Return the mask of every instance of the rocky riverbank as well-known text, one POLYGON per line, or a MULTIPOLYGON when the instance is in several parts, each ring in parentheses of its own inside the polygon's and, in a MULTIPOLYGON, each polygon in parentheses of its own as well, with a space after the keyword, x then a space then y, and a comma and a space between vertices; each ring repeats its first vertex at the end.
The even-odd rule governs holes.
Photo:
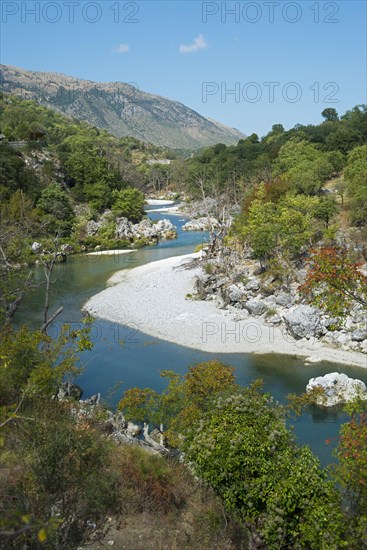
POLYGON ((254 317, 267 325, 281 327, 293 338, 297 341, 310 344, 318 342, 338 348, 344 351, 358 351, 367 354, 367 325, 365 312, 362 305, 356 304, 343 319, 334 318, 305 303, 298 290, 300 283, 304 281, 305 271, 300 269, 295 275, 295 281, 286 286, 278 283, 275 276, 262 271, 260 264, 250 259, 240 260, 232 262, 228 275, 224 274, 220 264, 217 260, 211 260, 203 264, 204 274, 196 277, 193 297, 200 300, 211 301, 217 304, 220 308, 233 311, 236 320, 242 320, 250 317, 254 317))
POLYGON ((97 236, 110 225, 113 224, 112 231, 114 240, 127 242, 131 244, 138 242, 141 244, 155 244, 160 240, 165 240, 177 238, 176 227, 167 219, 162 219, 155 223, 147 217, 138 223, 134 223, 130 221, 125 217, 120 217, 113 219, 110 211, 106 211, 97 221, 91 220, 86 225, 86 234, 89 238, 97 236))
MULTIPOLYGON (((349 335, 351 343, 356 341, 359 349, 343 344, 344 348, 319 339, 333 331, 328 319, 318 311, 302 303, 294 283, 289 290, 264 291, 264 282, 256 273, 259 267, 249 259, 246 273, 239 262, 237 272, 220 278, 214 273, 215 267, 200 253, 185 256, 171 258, 117 273, 109 281, 109 287, 89 300, 85 306, 86 310, 95 316, 130 326, 152 336, 184 346, 216 353, 278 353, 303 357, 312 362, 323 360, 367 368, 367 356, 362 352, 367 344, 366 338, 360 342, 351 339, 357 327, 348 333, 344 327, 336 332, 349 335), (192 269, 187 269, 188 263, 197 262, 202 256, 203 260, 192 269)), ((359 323, 360 313, 357 307, 353 322, 363 331, 363 323, 359 323)))

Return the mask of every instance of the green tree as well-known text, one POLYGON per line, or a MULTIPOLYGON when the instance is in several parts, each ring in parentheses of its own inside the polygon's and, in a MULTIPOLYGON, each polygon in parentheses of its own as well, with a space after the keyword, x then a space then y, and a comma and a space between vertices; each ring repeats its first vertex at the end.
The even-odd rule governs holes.
POLYGON ((279 240, 282 256, 293 256, 299 254, 310 246, 313 239, 318 233, 318 228, 315 224, 314 213, 319 204, 319 198, 300 195, 296 196, 288 195, 279 203, 278 212, 278 228, 279 240))
POLYGON ((142 220, 144 213, 144 204, 145 200, 142 192, 135 188, 130 187, 122 190, 113 192, 113 201, 112 210, 115 215, 119 217, 125 217, 136 223, 142 220))
POLYGON ((60 235, 66 235, 70 234, 74 217, 74 213, 69 196, 59 183, 51 183, 42 193, 37 205, 43 214, 43 218, 46 224, 48 232, 56 233, 60 233, 60 235))
POLYGON ((314 145, 305 141, 291 140, 282 146, 275 164, 275 169, 274 173, 276 176, 281 175, 286 181, 290 183, 297 192, 310 195, 319 194, 322 187, 325 182, 333 173, 333 165, 328 161, 327 155, 318 150, 314 145))
POLYGON ((330 221, 335 215, 339 211, 335 200, 332 196, 321 197, 314 209, 314 213, 316 218, 322 220, 325 224, 328 229, 330 221))
POLYGON ((285 410, 268 395, 262 392, 258 383, 248 388, 224 398, 218 398, 192 428, 186 440, 186 451, 195 473, 213 487, 223 499, 227 507, 247 525, 257 543, 269 549, 298 548, 336 550, 346 546, 343 541, 344 524, 340 506, 340 498, 309 449, 295 445, 293 436, 286 426, 285 410))
POLYGON ((168 379, 167 388, 160 394, 150 389, 131 388, 125 392, 117 407, 122 410, 127 419, 151 423, 156 426, 164 429, 165 436, 171 444, 177 446, 181 444, 180 436, 191 426, 193 421, 197 421, 210 402, 210 399, 219 394, 235 387, 234 374, 233 368, 213 359, 212 361, 200 363, 189 368, 187 373, 183 377, 172 371, 162 371, 161 376, 168 379))
POLYGON ((336 121, 339 119, 338 114, 335 108, 325 108, 322 112, 321 114, 325 121, 336 121))
POLYGON ((367 144, 352 150, 348 156, 347 166, 344 173, 347 195, 348 193, 352 222, 358 226, 365 225, 367 222, 367 144))
POLYGON ((249 206, 248 212, 240 217, 235 225, 234 231, 240 234, 247 242, 253 251, 254 257, 259 259, 264 264, 273 255, 277 242, 277 225, 276 208, 274 204, 266 201, 265 193, 265 189, 262 184, 257 191, 254 199, 249 206))

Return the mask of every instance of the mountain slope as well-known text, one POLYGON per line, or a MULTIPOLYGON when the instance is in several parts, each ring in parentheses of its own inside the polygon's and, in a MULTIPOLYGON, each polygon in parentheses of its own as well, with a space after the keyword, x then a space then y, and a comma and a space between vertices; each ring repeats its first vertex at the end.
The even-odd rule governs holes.
POLYGON ((2 91, 37 101, 41 104, 78 119, 84 120, 96 127, 105 129, 118 137, 129 135, 156 145, 178 149, 193 149, 218 143, 233 144, 245 136, 239 131, 208 119, 178 102, 144 92, 129 84, 119 82, 99 83, 54 73, 28 71, 10 66, 0 65, 0 79, 2 91))

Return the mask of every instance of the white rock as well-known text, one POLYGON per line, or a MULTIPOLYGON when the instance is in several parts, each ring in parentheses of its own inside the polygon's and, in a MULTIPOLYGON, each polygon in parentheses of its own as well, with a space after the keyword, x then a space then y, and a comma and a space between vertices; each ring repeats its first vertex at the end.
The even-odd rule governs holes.
POLYGON ((215 218, 211 218, 204 217, 192 220, 191 220, 182 226, 183 231, 206 231, 210 229, 210 226, 214 228, 218 227, 219 223, 218 222, 215 218))
POLYGON ((343 373, 332 372, 323 376, 310 379, 305 391, 309 392, 316 387, 321 387, 324 391, 323 395, 316 398, 316 404, 327 407, 331 407, 339 404, 348 402, 358 397, 361 397, 367 400, 367 394, 366 385, 361 380, 349 378, 348 376, 343 373))
POLYGON ((305 362, 307 363, 305 364, 309 364, 321 362, 322 360, 319 356, 315 355, 314 356, 310 356, 306 358, 305 362))
POLYGON ((42 246, 41 244, 37 242, 33 242, 31 246, 31 248, 33 252, 37 253, 41 252, 42 246))
POLYGON ((141 427, 131 422, 128 422, 127 427, 126 429, 129 434, 134 437, 140 434, 142 430, 141 427))

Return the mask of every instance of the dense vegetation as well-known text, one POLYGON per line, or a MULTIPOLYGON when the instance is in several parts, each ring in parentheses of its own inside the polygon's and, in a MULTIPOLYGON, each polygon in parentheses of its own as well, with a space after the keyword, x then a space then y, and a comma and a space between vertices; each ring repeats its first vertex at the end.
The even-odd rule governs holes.
MULTIPOLYGON (((0 202, 14 209, 20 193, 33 207, 33 217, 38 223, 38 229, 34 237, 48 236, 58 234, 61 239, 75 245, 95 245, 101 243, 108 247, 115 245, 114 232, 106 228, 105 233, 89 239, 84 230, 88 220, 96 220, 105 210, 113 210, 109 218, 112 223, 117 217, 125 217, 137 224, 144 216, 144 197, 142 191, 152 176, 153 169, 146 163, 147 159, 167 155, 164 151, 148 144, 144 144, 133 138, 115 138, 106 132, 39 106, 31 101, 23 101, 6 95, 0 102, 0 131, 5 137, 0 147, 0 202), (16 141, 22 141, 25 145, 17 147, 16 141)), ((122 247, 128 243, 121 242, 122 247)))

